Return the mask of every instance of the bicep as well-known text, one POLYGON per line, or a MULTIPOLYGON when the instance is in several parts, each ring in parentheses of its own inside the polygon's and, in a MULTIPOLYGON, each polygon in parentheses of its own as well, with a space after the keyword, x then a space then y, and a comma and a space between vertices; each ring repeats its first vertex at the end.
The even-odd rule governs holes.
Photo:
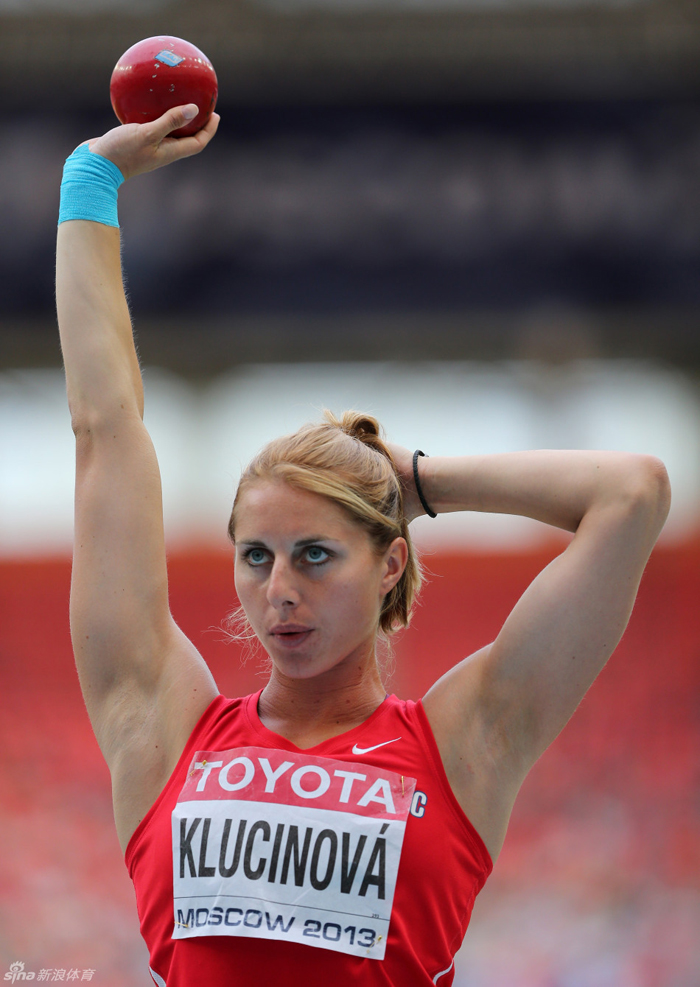
POLYGON ((619 641, 628 620, 651 543, 634 533, 635 521, 622 523, 614 517, 586 518, 568 548, 536 577, 516 604, 495 641, 447 672, 425 696, 424 703, 453 792, 495 858, 501 848, 515 797, 529 769, 561 731, 619 641))
POLYGON ((129 695, 133 702, 152 702, 159 692, 173 696, 170 679, 179 680, 178 663, 208 683, 212 681, 203 661, 175 625, 169 609, 160 476, 155 452, 145 426, 136 415, 126 414, 120 419, 85 424, 77 433, 74 564, 71 591, 71 628, 75 657, 88 711, 103 749, 110 744, 108 707, 120 696, 129 695))
POLYGON ((75 530, 73 572, 71 591, 71 622, 78 667, 107 684, 112 673, 121 665, 133 663, 141 647, 150 648, 153 636, 162 636, 169 614, 160 479, 155 453, 144 425, 133 416, 125 416, 122 420, 87 424, 76 436, 75 530))
POLYGON ((657 520, 644 507, 622 503, 587 513, 569 547, 542 571, 519 600, 490 649, 479 673, 478 701, 483 711, 482 719, 501 739, 502 746, 517 768, 526 772, 562 729, 616 647, 629 620, 647 559, 658 533, 657 520))
POLYGON ((562 729, 618 643, 628 621, 645 565, 668 512, 669 494, 665 471, 653 467, 647 476, 645 460, 642 480, 586 511, 568 548, 548 565, 528 587, 505 622, 495 641, 450 670, 427 693, 424 703, 449 779, 458 799, 493 853, 501 847, 515 796, 529 769, 562 729))

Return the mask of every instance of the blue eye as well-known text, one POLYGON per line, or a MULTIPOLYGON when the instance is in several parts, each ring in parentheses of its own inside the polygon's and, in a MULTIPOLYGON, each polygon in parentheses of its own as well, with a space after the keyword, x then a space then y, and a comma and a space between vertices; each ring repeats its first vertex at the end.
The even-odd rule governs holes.
POLYGON ((315 564, 323 563, 329 559, 329 553, 320 546, 311 545, 306 550, 306 556, 308 561, 315 564))
POLYGON ((267 554, 262 548, 252 548, 245 553, 245 559, 250 565, 257 566, 264 564, 267 560, 267 554))

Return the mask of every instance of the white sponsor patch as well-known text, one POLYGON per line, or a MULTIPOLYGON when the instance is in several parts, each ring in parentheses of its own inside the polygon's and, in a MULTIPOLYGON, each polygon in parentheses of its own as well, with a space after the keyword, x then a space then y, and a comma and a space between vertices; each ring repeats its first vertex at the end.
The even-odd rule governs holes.
POLYGON ((404 833, 416 780, 367 765, 266 748, 240 748, 221 752, 196 752, 172 817, 174 896, 174 939, 213 935, 227 935, 292 941, 378 960, 384 957, 404 833))

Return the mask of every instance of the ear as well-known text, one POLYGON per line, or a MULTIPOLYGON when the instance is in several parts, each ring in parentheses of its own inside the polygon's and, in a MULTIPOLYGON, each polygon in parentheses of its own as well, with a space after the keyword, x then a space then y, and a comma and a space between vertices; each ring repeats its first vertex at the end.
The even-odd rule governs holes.
POLYGON ((388 548, 384 556, 384 571, 382 579, 381 588, 382 594, 385 595, 391 591, 400 579, 405 569, 408 559, 408 548, 406 540, 402 537, 397 537, 388 548))

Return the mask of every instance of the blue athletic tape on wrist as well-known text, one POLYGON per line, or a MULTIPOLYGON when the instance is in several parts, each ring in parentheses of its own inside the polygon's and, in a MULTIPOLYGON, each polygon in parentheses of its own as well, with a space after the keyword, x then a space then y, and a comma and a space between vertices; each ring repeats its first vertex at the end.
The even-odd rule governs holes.
POLYGON ((66 160, 63 172, 58 223, 76 219, 92 221, 114 227, 119 227, 117 209, 117 195, 119 186, 123 183, 124 178, 119 168, 106 158, 90 151, 87 145, 80 145, 66 160))

